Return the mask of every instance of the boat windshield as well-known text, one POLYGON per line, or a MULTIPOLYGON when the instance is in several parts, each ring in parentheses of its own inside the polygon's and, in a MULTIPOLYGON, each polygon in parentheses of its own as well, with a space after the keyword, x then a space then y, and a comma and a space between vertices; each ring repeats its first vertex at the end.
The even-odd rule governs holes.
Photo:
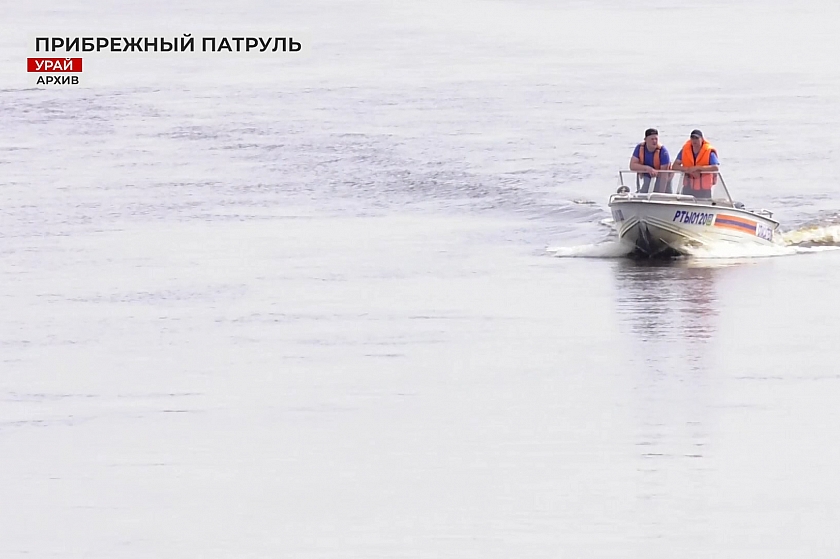
POLYGON ((657 176, 653 177, 646 173, 627 170, 619 172, 619 178, 620 186, 626 186, 630 192, 642 196, 655 193, 693 196, 697 201, 701 202, 707 199, 711 201, 732 203, 732 199, 724 181, 719 172, 706 172, 690 174, 672 170, 657 170, 657 176))

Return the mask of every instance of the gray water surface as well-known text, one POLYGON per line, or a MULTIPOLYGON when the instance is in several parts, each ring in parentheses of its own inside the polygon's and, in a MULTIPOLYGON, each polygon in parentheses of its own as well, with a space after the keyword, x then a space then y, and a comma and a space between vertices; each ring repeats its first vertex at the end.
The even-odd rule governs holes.
POLYGON ((840 88, 835 2, 759 3, 461 2, 172 3, 18 3, 6 7, 0 30, 0 557, 570 557, 826 557, 840 554, 840 446, 836 273, 839 205, 836 189, 840 88), (827 247, 768 258, 694 259, 652 263, 615 258, 554 258, 545 247, 587 247, 611 241, 606 201, 642 132, 651 125, 674 154, 693 128, 701 127, 720 152, 727 184, 749 206, 773 209, 783 228, 827 247), (25 48, 34 36, 174 36, 293 35, 303 40, 301 57, 102 55, 85 57, 85 88, 35 89, 22 83, 25 48))

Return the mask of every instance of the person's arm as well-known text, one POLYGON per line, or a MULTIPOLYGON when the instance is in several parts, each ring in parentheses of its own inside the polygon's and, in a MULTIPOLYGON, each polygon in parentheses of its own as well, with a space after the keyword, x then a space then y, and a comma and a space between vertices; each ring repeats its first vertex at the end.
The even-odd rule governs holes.
POLYGON ((634 154, 631 158, 629 168, 631 171, 642 172, 650 174, 655 177, 657 171, 652 167, 645 165, 641 162, 639 157, 635 156, 637 152, 634 152, 634 154))
POLYGON ((712 152, 710 155, 710 165, 698 166, 694 168, 698 171, 707 172, 718 172, 720 163, 716 153, 712 152))
POLYGON ((685 168, 682 164, 681 158, 682 156, 682 151, 680 151, 677 156, 675 162, 671 165, 671 169, 677 171, 683 171, 686 169, 685 168))
POLYGON ((643 172, 647 172, 648 167, 640 163, 639 159, 637 157, 633 156, 630 161, 629 168, 632 171, 643 172))

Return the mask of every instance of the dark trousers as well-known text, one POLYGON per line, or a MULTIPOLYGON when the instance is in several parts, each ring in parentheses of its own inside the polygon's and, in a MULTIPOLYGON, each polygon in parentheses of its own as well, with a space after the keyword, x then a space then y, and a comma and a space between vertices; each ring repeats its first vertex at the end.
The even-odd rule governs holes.
POLYGON ((692 189, 686 185, 683 190, 682 194, 694 196, 695 198, 702 199, 712 199, 712 190, 692 189))

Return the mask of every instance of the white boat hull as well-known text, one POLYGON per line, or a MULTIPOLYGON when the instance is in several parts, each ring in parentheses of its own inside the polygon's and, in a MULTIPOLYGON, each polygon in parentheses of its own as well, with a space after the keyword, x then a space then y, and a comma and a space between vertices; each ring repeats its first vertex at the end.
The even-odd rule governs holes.
POLYGON ((687 254, 691 248, 730 243, 772 246, 779 224, 768 216, 709 200, 700 201, 691 196, 660 194, 647 194, 643 195, 619 194, 611 197, 609 205, 621 243, 639 254, 650 257, 680 254, 687 254))

